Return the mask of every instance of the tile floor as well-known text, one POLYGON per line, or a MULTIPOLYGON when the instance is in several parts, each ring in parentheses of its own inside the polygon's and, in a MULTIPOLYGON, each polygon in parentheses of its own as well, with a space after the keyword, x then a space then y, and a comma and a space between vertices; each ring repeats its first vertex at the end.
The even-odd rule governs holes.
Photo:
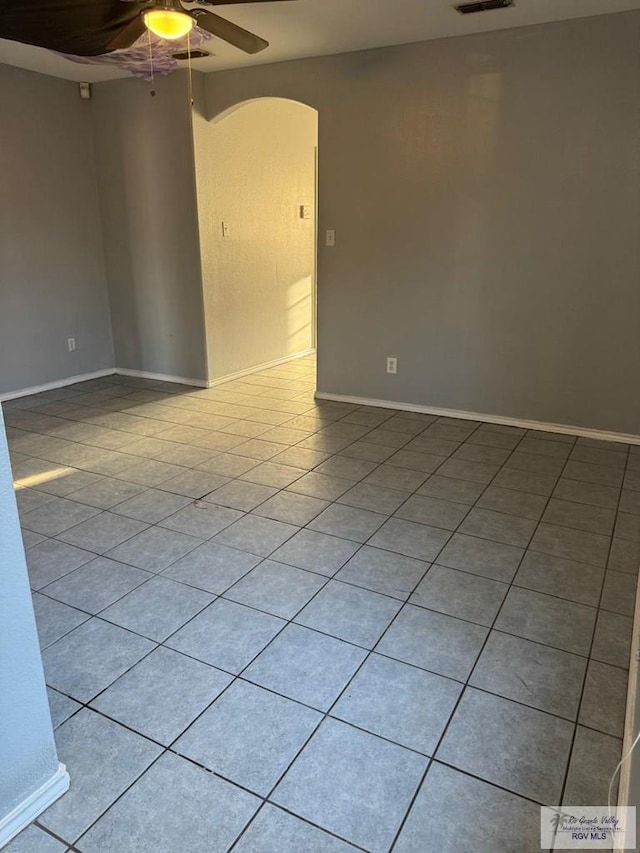
POLYGON ((473 422, 314 400, 314 361, 306 358, 207 390, 114 376, 10 402, 5 410, 33 595, 59 752, 72 777, 72 789, 8 847, 9 853, 219 853, 346 853, 357 849, 374 853, 525 853, 539 850, 539 803, 606 803, 607 783, 620 754, 631 627, 640 550, 640 448, 473 422))

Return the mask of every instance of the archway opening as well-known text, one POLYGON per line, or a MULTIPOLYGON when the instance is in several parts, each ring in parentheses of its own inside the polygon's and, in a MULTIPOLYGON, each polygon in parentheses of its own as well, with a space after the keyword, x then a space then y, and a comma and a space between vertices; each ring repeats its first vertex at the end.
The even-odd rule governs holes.
POLYGON ((293 100, 267 97, 245 102, 196 127, 195 140, 198 205, 209 382, 216 382, 316 352, 317 165, 318 111, 293 100))

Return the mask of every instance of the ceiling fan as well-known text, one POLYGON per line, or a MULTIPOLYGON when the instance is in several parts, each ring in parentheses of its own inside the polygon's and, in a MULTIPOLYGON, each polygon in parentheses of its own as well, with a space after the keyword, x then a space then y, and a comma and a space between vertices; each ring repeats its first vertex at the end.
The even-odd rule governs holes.
POLYGON ((0 0, 0 38, 21 42, 80 57, 99 56, 113 51, 130 47, 148 30, 163 38, 176 39, 186 35, 194 25, 249 54, 257 53, 269 46, 267 41, 205 8, 209 6, 233 5, 257 2, 281 2, 282 0, 183 0, 27 0, 0 0))

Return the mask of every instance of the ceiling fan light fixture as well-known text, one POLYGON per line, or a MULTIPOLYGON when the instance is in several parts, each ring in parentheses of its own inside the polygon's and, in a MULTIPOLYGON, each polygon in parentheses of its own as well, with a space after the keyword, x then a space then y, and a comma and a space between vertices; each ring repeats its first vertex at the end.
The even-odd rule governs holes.
POLYGON ((169 40, 175 40, 181 38, 190 32, 195 22, 191 16, 183 12, 169 8, 157 8, 148 11, 143 14, 144 23, 148 30, 160 37, 169 40))

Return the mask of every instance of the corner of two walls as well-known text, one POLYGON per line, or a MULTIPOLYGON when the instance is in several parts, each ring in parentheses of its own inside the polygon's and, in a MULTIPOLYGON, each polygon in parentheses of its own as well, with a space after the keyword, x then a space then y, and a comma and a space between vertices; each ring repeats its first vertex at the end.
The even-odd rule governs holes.
POLYGON ((131 77, 93 85, 92 111, 98 172, 106 273, 111 307, 116 368, 204 384, 207 379, 194 158, 187 72, 181 71, 155 81, 156 97, 151 97, 149 83, 131 77))
POLYGON ((79 377, 121 369, 157 374, 204 383, 207 377, 193 149, 187 76, 183 71, 157 82, 158 97, 152 99, 146 82, 130 78, 93 84, 91 100, 81 100, 76 83, 0 64, 0 95, 8 120, 3 123, 0 150, 4 189, 0 201, 0 396, 13 396, 79 377), (76 350, 69 352, 67 338, 75 338, 76 350))
POLYGON ((104 271, 96 173, 93 151, 90 102, 80 100, 76 83, 0 64, 0 100, 4 112, 0 137, 0 167, 3 171, 0 204, 0 396, 9 394, 114 367, 106 281, 104 271), (76 350, 70 353, 66 339, 75 338, 76 350))
MULTIPOLYGON (((0 93, 10 120, 4 124, 0 147, 6 191, 0 204, 3 264, 0 273, 0 394, 9 395, 116 368, 205 384, 208 378, 251 365, 252 352, 243 352, 241 328, 221 327, 219 312, 208 312, 210 348, 208 365, 196 184, 196 164, 207 190, 210 171, 200 142, 210 140, 210 124, 196 112, 204 93, 202 74, 194 73, 195 112, 190 107, 187 71, 156 80, 156 98, 145 81, 129 78, 93 84, 91 101, 80 100, 76 83, 0 65, 0 93), (75 338, 76 352, 69 352, 66 339, 75 338), (233 362, 239 353, 246 363, 233 362)), ((212 238, 207 193, 200 192, 203 238, 212 238)), ((206 294, 220 294, 208 278, 206 294)), ((268 350, 269 359, 286 353, 268 350)), ((204 252, 204 264, 216 263, 204 252)))

